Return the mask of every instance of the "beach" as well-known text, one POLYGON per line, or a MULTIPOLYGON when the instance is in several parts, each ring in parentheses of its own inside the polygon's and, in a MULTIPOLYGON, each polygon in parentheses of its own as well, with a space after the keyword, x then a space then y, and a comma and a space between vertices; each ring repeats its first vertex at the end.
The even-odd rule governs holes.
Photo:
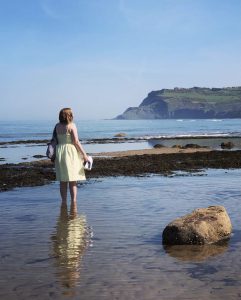
POLYGON ((0 300, 241 300, 241 106, 240 61, 241 1, 134 1, 26 0, 1 1, 0 18, 1 31, 0 84, 0 300), (55 149, 56 164, 50 157, 55 149))
POLYGON ((94 160, 92 171, 86 171, 87 180, 78 183, 78 196, 77 207, 73 208, 69 202, 67 207, 61 207, 58 184, 55 180, 54 164, 45 157, 45 152, 47 139, 32 139, 32 133, 19 140, 20 134, 10 140, 1 140, 0 204, 1 218, 0 252, 1 262, 0 298, 5 300, 20 299, 55 299, 112 300, 141 299, 145 300, 168 299, 238 299, 240 295, 240 252, 241 244, 240 201, 241 151, 239 134, 212 136, 212 132, 205 136, 176 136, 172 137, 148 136, 140 136, 121 138, 105 137, 85 139, 83 143, 94 160), (174 219, 189 213, 194 209, 212 205, 224 205, 229 215, 233 226, 231 238, 221 244, 198 246, 181 246, 169 247, 162 244, 162 232, 167 224, 174 219), (223 142, 233 142, 231 149, 222 149, 219 145, 223 142))

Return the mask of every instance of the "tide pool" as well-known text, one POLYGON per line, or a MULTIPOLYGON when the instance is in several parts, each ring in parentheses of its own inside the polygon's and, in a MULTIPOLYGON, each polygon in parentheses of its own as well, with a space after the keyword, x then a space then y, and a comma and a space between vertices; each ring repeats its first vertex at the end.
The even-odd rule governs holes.
POLYGON ((52 184, 41 187, 17 189, 0 194, 1 227, 0 242, 0 255, 1 259, 0 272, 0 299, 65 299, 69 297, 73 299, 124 299, 237 299, 241 292, 240 282, 241 278, 240 266, 241 262, 241 241, 240 170, 210 170, 197 176, 184 176, 180 173, 173 177, 152 176, 136 178, 122 177, 88 181, 78 187, 78 207, 74 218, 68 213, 61 211, 58 184, 52 184), (231 219, 233 227, 233 234, 229 242, 220 246, 202 247, 182 247, 175 251, 170 251, 162 245, 161 236, 163 229, 170 221, 199 207, 206 207, 210 205, 224 205, 231 219))

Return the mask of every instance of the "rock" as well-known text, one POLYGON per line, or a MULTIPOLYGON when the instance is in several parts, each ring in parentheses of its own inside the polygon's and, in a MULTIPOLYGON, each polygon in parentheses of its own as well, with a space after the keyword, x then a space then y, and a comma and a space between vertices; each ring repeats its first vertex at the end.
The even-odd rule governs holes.
POLYGON ((231 142, 222 142, 220 146, 221 146, 222 149, 232 149, 234 146, 235 145, 231 142))
POLYGON ((197 149, 198 148, 202 148, 200 145, 196 144, 186 144, 183 148, 187 149, 188 148, 192 148, 197 149))
POLYGON ((190 214, 184 216, 180 218, 176 219, 167 225, 163 232, 162 236, 163 244, 168 245, 178 245, 193 244, 200 245, 216 243, 229 238, 231 234, 232 228, 231 222, 229 217, 224 207, 222 206, 210 206, 207 208, 202 208, 195 210, 190 214))
POLYGON ((115 135, 113 136, 115 137, 119 137, 117 138, 122 137, 120 138, 126 137, 127 134, 125 133, 119 133, 115 135))
POLYGON ((180 145, 178 144, 174 145, 173 144, 172 148, 176 148, 180 149, 184 148, 180 145))
POLYGON ((157 144, 152 147, 154 148, 161 148, 166 147, 161 144, 157 144))
POLYGON ((43 158, 47 156, 42 155, 38 154, 40 155, 33 155, 33 158, 43 158))

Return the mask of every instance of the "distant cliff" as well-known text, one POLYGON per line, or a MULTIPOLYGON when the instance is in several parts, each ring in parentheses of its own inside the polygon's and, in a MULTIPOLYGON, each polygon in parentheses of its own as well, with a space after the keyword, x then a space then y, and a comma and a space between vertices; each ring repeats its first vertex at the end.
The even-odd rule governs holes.
POLYGON ((130 107, 122 114, 116 117, 115 119, 177 119, 181 118, 185 119, 194 118, 241 118, 241 87, 215 88, 204 88, 194 87, 188 89, 184 88, 164 89, 150 92, 138 107, 130 107))

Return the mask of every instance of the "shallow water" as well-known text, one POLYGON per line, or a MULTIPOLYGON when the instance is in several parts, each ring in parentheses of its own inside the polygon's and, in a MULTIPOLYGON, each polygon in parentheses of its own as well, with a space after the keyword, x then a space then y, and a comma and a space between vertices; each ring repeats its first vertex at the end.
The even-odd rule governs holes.
MULTIPOLYGON (((35 158, 34 155, 39 155, 46 156, 46 151, 47 145, 37 144, 20 144, 16 145, 10 145, 0 146, 0 159, 0 164, 11 163, 29 162, 38 160, 41 158, 35 158)), ((96 153, 105 152, 119 151, 134 150, 154 148, 151 144, 146 141, 142 141, 138 142, 134 142, 116 143, 94 144, 82 144, 86 152, 93 155, 96 153)), ((44 156, 43 159, 47 159, 44 156)))
POLYGON ((240 202, 241 198, 240 181, 241 170, 211 170, 201 176, 184 176, 180 173, 174 177, 166 177, 156 176, 135 178, 121 177, 88 182, 79 186, 78 203, 78 211, 71 209, 71 213, 67 214, 66 210, 61 210, 57 184, 40 187, 18 189, 0 194, 0 255, 1 259, 0 270, 0 299, 89 299, 156 299, 237 299, 241 297, 241 270, 241 235, 240 202), (210 205, 224 205, 229 213, 233 226, 233 236, 228 243, 218 246, 197 247, 191 246, 164 249, 161 242, 161 234, 166 224, 173 219, 199 207, 205 207, 210 205))
MULTIPOLYGON (((231 150, 241 150, 241 138, 194 138, 188 137, 190 138, 166 139, 154 139, 139 141, 129 141, 106 143, 98 143, 88 144, 82 143, 85 151, 91 155, 102 152, 125 151, 129 150, 152 149, 155 144, 160 144, 166 147, 172 147, 175 145, 179 145, 184 146, 187 144, 197 144, 200 146, 209 147, 214 150, 221 150, 220 146, 222 142, 231 142, 235 145, 231 150)), ((0 164, 11 163, 29 162, 34 161, 41 159, 46 159, 46 144, 18 144, 14 145, 6 145, 0 146, 0 164), (37 155, 37 157, 33 156, 37 155)))

